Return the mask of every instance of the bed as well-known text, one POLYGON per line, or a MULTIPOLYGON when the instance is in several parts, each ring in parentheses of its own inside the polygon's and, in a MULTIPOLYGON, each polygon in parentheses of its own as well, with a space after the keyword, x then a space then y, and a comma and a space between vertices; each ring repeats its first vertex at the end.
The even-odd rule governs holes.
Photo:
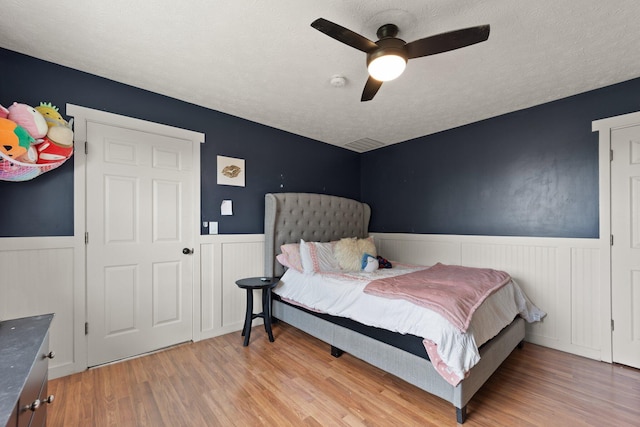
MULTIPOLYGON (((320 314, 278 298, 276 290, 272 311, 273 317, 297 328, 331 345, 331 353, 336 357, 346 352, 453 404, 456 409, 456 418, 459 423, 465 422, 467 404, 484 383, 516 347, 520 346, 525 336, 525 321, 518 316, 479 349, 480 359, 469 371, 467 376, 455 386, 446 381, 424 354, 420 354, 420 337, 388 332, 346 319, 320 314)), ((371 210, 367 204, 341 197, 318 194, 300 193, 273 193, 265 195, 265 276, 278 277, 285 273, 285 269, 276 259, 282 245, 303 240, 311 242, 331 242, 347 237, 367 238, 371 210)))

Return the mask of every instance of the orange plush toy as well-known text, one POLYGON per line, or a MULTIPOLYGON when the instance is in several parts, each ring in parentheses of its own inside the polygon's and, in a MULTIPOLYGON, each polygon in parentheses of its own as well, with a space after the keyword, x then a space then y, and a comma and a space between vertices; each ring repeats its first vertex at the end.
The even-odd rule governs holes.
POLYGON ((0 117, 0 151, 5 156, 12 159, 17 159, 27 153, 31 145, 36 140, 30 136, 26 129, 12 121, 8 119, 0 117))

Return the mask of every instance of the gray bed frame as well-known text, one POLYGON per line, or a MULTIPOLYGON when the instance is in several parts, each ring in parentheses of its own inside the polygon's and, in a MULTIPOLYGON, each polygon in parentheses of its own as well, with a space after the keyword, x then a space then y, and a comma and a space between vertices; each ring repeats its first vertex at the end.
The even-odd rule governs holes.
MULTIPOLYGON (((480 350, 481 360, 470 372, 469 376, 455 387, 446 382, 429 362, 423 358, 317 317, 274 299, 272 313, 274 317, 303 331, 331 345, 333 355, 338 355, 344 351, 455 405, 457 421, 462 424, 467 416, 466 406, 472 397, 514 349, 521 344, 525 336, 524 320, 518 317, 498 335, 484 345, 480 350)), ((281 245, 287 243, 297 243, 301 240, 326 242, 337 240, 344 237, 367 237, 371 210, 367 204, 341 197, 306 193, 270 193, 265 195, 265 277, 281 276, 285 269, 275 260, 281 245)))

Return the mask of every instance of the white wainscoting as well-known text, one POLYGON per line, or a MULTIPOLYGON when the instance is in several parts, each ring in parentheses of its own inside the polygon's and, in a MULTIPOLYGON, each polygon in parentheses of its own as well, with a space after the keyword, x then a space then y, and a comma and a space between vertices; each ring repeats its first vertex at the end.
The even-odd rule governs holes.
POLYGON ((607 251, 602 250, 602 239, 532 238, 518 237, 392 234, 374 234, 379 253, 383 257, 409 263, 430 265, 438 262, 478 267, 488 267, 507 271, 537 306, 548 313, 544 320, 527 326, 527 340, 534 343, 598 360, 611 361, 609 289, 607 251))
MULTIPOLYGON (((246 299, 246 292, 236 286, 235 281, 242 278, 262 276, 264 271, 264 235, 216 235, 202 236, 200 242, 200 280, 201 286, 200 301, 201 323, 200 338, 204 339, 232 332, 241 330, 244 322, 246 299)), ((258 291, 254 291, 254 314, 261 311, 261 295, 258 291)), ((261 319, 256 319, 253 324, 261 323, 261 319)), ((240 333, 237 341, 241 342, 240 333)))
MULTIPOLYGON (((405 234, 373 233, 380 255, 392 260, 429 266, 437 262, 501 269, 509 272, 536 305, 548 313, 543 322, 527 325, 527 341, 598 360, 611 361, 609 290, 607 252, 602 250, 602 241, 598 239, 578 239, 405 234)), ((242 326, 246 294, 237 288, 234 281, 241 277, 261 276, 262 270, 264 235, 221 235, 203 237, 201 245, 201 310, 202 316, 201 337, 205 338, 240 330, 242 326)))
MULTIPOLYGON (((600 239, 576 239, 374 233, 379 254, 391 260, 427 265, 437 262, 502 269, 509 272, 535 303, 548 314, 544 321, 527 327, 527 341, 598 360, 611 361, 610 298, 608 253, 600 239)), ((51 329, 51 349, 57 353, 51 362, 50 377, 55 378, 86 369, 84 256, 84 242, 72 237, 40 237, 36 238, 0 238, 0 320, 52 312, 56 314, 51 329)), ((263 275, 264 235, 255 235, 221 235, 199 236, 199 255, 195 273, 199 274, 200 290, 193 299, 200 321, 195 321, 194 340, 203 339, 238 331, 238 343, 244 319, 246 293, 235 285, 236 279, 263 275)), ((254 312, 260 311, 260 296, 256 291, 254 312)))
POLYGON ((39 237, 35 238, 0 238, 0 319, 11 319, 49 313, 55 314, 50 331, 50 349, 55 352, 55 358, 49 362, 49 378, 55 378, 86 369, 86 363, 83 359, 86 352, 84 341, 84 284, 82 278, 83 266, 78 264, 78 250, 83 251, 82 244, 79 249, 77 240, 72 237, 39 237))

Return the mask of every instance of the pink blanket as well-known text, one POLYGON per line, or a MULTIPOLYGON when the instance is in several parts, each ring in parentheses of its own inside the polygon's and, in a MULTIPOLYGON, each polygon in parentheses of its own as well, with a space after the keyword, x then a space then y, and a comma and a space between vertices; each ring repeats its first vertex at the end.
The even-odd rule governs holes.
POLYGON ((374 280, 365 287, 364 292, 373 295, 394 299, 403 299, 435 311, 443 316, 462 332, 466 332, 471 320, 472 315, 487 297, 510 281, 510 276, 505 272, 491 269, 444 265, 439 263, 430 268, 398 276, 374 280))

